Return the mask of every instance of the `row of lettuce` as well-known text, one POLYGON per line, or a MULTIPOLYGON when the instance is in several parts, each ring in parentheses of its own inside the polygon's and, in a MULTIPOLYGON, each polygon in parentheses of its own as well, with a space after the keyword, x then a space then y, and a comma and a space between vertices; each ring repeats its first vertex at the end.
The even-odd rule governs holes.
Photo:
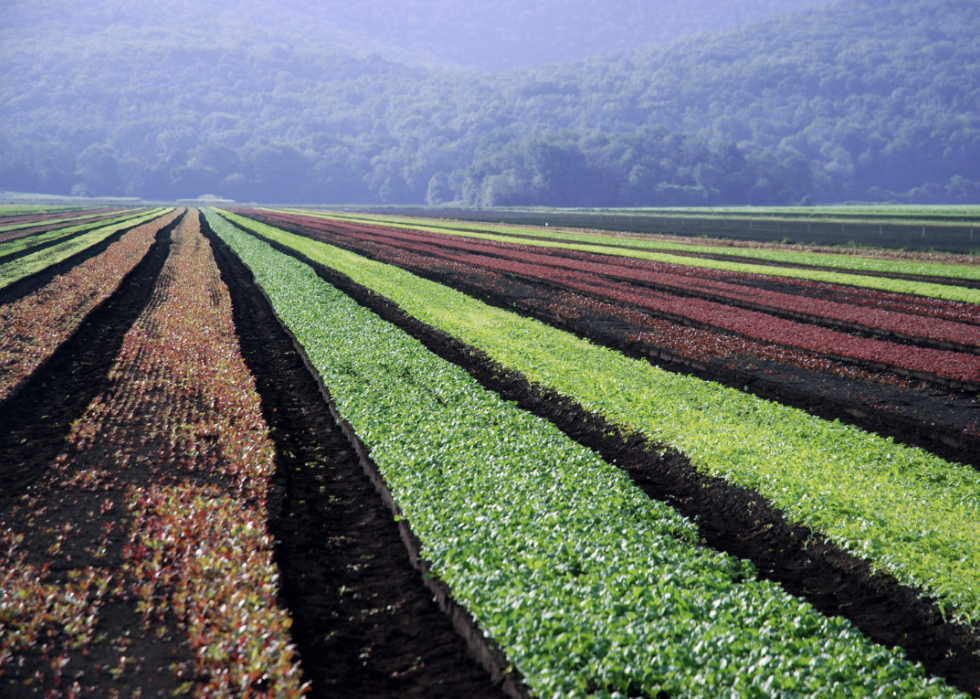
POLYGON ((173 223, 184 210, 174 210, 158 218, 138 226, 127 232, 103 252, 75 266, 32 293, 0 306, 0 325, 4 330, 0 337, 0 402, 15 391, 78 329, 89 314, 118 289, 126 277, 147 254, 161 229, 173 223))
MULTIPOLYGON (((126 334, 109 376, 109 389, 94 399, 73 426, 62 451, 40 481, 0 515, 0 678, 16 677, 46 696, 118 696, 120 691, 153 690, 153 677, 138 677, 147 647, 184 636, 171 669, 180 685, 173 695, 299 697, 306 693, 289 633, 292 618, 277 602, 278 586, 272 539, 265 530, 268 479, 275 469, 275 448, 262 415, 255 383, 239 351, 228 290, 222 282, 210 248, 196 214, 184 216, 174 232, 170 253, 146 308, 126 334), (20 677, 21 668, 39 660, 47 666, 32 676, 20 677), (113 661, 92 668, 88 655, 113 661), (109 638, 106 628, 124 632, 109 638)), ((137 241, 144 254, 151 244, 152 228, 137 241)))
MULTIPOLYGON (((670 508, 641 494, 622 471, 562 434, 554 425, 522 412, 316 276, 315 270, 261 241, 261 236, 282 243, 395 301, 403 310, 480 348, 501 363, 663 443, 681 445, 698 467, 733 477, 744 472, 805 504, 792 514, 828 522, 836 512, 820 503, 838 496, 788 478, 792 465, 766 472, 768 462, 785 457, 806 436, 810 442, 800 459, 828 458, 816 444, 829 435, 837 447, 889 453, 889 474, 909 469, 911 482, 934 464, 927 455, 893 446, 839 425, 799 416, 736 392, 668 375, 537 323, 495 309, 399 270, 222 211, 222 215, 259 235, 250 235, 208 210, 209 224, 251 269, 327 384, 338 409, 366 444, 423 545, 423 554, 488 635, 498 642, 538 696, 652 696, 661 691, 692 696, 762 695, 835 696, 843 685, 856 694, 882 692, 905 696, 950 696, 956 693, 891 651, 872 645, 845 620, 825 618, 775 585, 755 578, 751 565, 698 546, 696 528, 670 508), (774 444, 772 435, 794 419, 805 422, 789 433, 790 445, 774 444), (719 432, 719 411, 725 412, 738 434, 719 432), (724 445, 721 464, 715 458, 723 441, 746 436, 751 442, 724 445)), ((819 526, 840 540, 867 543, 861 552, 886 565, 879 547, 896 553, 887 528, 867 537, 845 523, 843 532, 819 526)), ((966 616, 977 603, 951 573, 938 582, 948 603, 966 616)), ((950 497, 976 485, 965 470, 941 464, 950 481, 929 490, 950 497)), ((867 471, 881 490, 887 479, 872 458, 867 471)), ((922 575, 908 555, 900 564, 922 575)), ((913 506, 921 490, 900 502, 913 506)), ((828 469, 847 462, 845 452, 828 469)))
POLYGON ((967 344, 979 344, 977 307, 933 299, 927 305, 949 312, 973 310, 961 316, 969 325, 922 313, 921 297, 901 297, 852 288, 849 295, 840 295, 841 288, 799 280, 781 280, 780 290, 771 289, 773 280, 764 276, 739 274, 587 253, 534 249, 515 243, 510 244, 454 238, 442 234, 394 229, 381 226, 330 221, 302 215, 248 211, 248 215, 271 224, 302 225, 304 229, 331 232, 421 251, 434 256, 473 260, 475 264, 497 266, 515 263, 538 265, 567 274, 592 275, 610 282, 623 282, 688 297, 693 296, 737 305, 747 302, 771 312, 789 311, 795 317, 804 316, 860 324, 866 327, 967 344))
POLYGON ((116 212, 110 215, 92 216, 55 221, 45 220, 19 227, 15 230, 7 231, 0 240, 0 260, 25 250, 53 242, 92 228, 133 217, 136 213, 130 212, 116 212))
MULTIPOLYGON (((802 252, 781 249, 695 244, 679 241, 668 236, 615 237, 557 229, 548 229, 513 226, 496 226, 472 222, 457 222, 421 221, 403 217, 387 217, 341 214, 322 214, 342 219, 429 229, 445 233, 468 236, 477 233, 495 233, 514 238, 542 239, 572 243, 608 245, 639 251, 648 250, 662 250, 686 254, 722 255, 778 263, 807 265, 853 271, 940 277, 955 279, 980 280, 980 269, 975 266, 957 265, 901 259, 887 259, 861 255, 802 252)), ((308 215, 312 212, 299 210, 308 215)))
POLYGON ((275 226, 301 225, 304 231, 312 230, 341 234, 381 236, 390 241, 424 241, 429 244, 425 249, 430 252, 438 250, 447 255, 457 250, 468 250, 489 256, 525 260, 545 260, 552 265, 564 265, 589 271, 601 270, 610 277, 633 281, 654 282, 654 287, 676 287, 678 283, 690 289, 703 282, 712 288, 721 283, 731 290, 745 291, 745 287, 752 287, 753 291, 774 290, 795 297, 795 303, 825 301, 841 304, 853 310, 872 309, 895 311, 902 314, 965 322, 975 325, 980 323, 980 305, 854 286, 811 281, 803 279, 717 270, 687 265, 677 265, 636 258, 570 250, 562 248, 537 248, 523 244, 519 238, 513 238, 511 242, 488 241, 428 231, 285 212, 260 209, 249 209, 239 212, 275 226))
MULTIPOLYGON (((581 234, 561 233, 561 240, 554 240, 552 235, 522 228, 520 235, 486 232, 481 229, 461 228, 384 220, 384 225, 491 241, 513 243, 536 247, 587 252, 738 273, 759 274, 875 289, 969 303, 980 303, 980 290, 957 285, 862 274, 859 272, 873 272, 877 274, 916 275, 948 278, 953 282, 962 279, 975 281, 980 269, 972 266, 914 262, 902 260, 882 260, 844 255, 810 254, 738 248, 738 257, 754 257, 765 263, 744 262, 706 257, 694 257, 683 254, 732 255, 732 248, 686 245, 679 251, 667 244, 669 252, 655 252, 647 247, 660 248, 660 243, 616 238, 616 246, 611 246, 609 237, 581 234), (790 265, 813 265, 815 268, 782 266, 772 262, 790 265), (584 236, 587 242, 576 242, 584 236)), ((328 214, 314 214, 324 217, 328 214)))
MULTIPOLYGON (((756 360, 765 362, 763 375, 774 373, 772 363, 791 371, 803 370, 812 379, 806 386, 818 393, 827 388, 827 374, 854 379, 858 386, 871 384, 901 391, 907 380, 893 372, 858 368, 853 360, 836 358, 787 346, 790 336, 780 336, 778 344, 751 339, 744 333, 736 334, 689 323, 687 305, 679 308, 685 319, 670 320, 649 310, 649 298, 664 296, 652 291, 630 304, 609 300, 607 290, 583 291, 569 289, 567 276, 553 277, 551 281, 524 275, 511 275, 497 267, 497 252, 476 257, 473 263, 464 261, 467 256, 454 255, 455 245, 438 243, 438 235, 388 229, 383 227, 341 223, 287 214, 268 214, 249 209, 243 212, 246 216, 321 241, 440 282, 488 302, 573 331, 613 347, 629 342, 634 350, 672 361, 713 363, 738 372, 757 370, 756 360), (421 236, 437 239, 435 244, 410 242, 421 236)), ((886 305, 919 318, 944 314, 980 323, 980 317, 965 304, 891 294, 800 282, 816 294, 840 293, 846 303, 872 302, 886 305)), ((746 377, 729 385, 744 386, 750 379, 746 377)), ((566 253, 550 255, 565 258, 582 253, 566 253)), ((887 402, 890 407, 906 404, 887 402)))
POLYGON ((389 263, 394 248, 428 261, 431 268, 470 265, 477 274, 493 273, 542 283, 544 287, 565 289, 647 312, 657 317, 830 357, 845 357, 874 366, 884 365, 934 378, 971 382, 980 382, 980 358, 971 351, 980 347, 980 326, 906 313, 870 309, 860 304, 830 302, 795 294, 778 294, 749 285, 723 282, 683 273, 684 266, 663 272, 609 263, 621 258, 593 255, 578 259, 583 253, 541 254, 519 246, 467 241, 446 244, 447 236, 340 224, 287 214, 265 215, 260 213, 252 216, 272 225, 298 226, 303 234, 362 254, 368 249, 389 263), (859 324, 859 329, 880 337, 864 337, 823 326, 829 319, 859 324), (916 347, 890 341, 892 332, 904 332, 916 347), (935 348, 936 341, 955 342, 961 353, 935 348), (781 317, 783 311, 793 312, 794 318, 781 317), (708 298, 689 297, 690 291, 708 298), (739 307, 738 302, 748 303, 750 308, 739 307))
POLYGON ((2 204, 0 208, 0 224, 5 225, 16 224, 22 221, 37 217, 49 217, 57 215, 66 215, 85 211, 80 207, 27 205, 2 204))
POLYGON ((761 492, 793 517, 875 562, 909 584, 920 586, 943 599, 967 619, 980 618, 980 592, 974 584, 980 559, 980 537, 976 536, 976 522, 980 520, 980 474, 970 467, 949 463, 925 451, 900 445, 849 425, 823 420, 804 412, 696 378, 673 374, 538 322, 487 305, 468 296, 395 267, 371 261, 350 252, 227 213, 231 219, 304 254, 395 302, 402 310, 486 353, 492 360, 574 400, 629 431, 640 431, 654 442, 679 450, 700 470, 761 492))
POLYGON ((94 218, 117 215, 137 210, 133 209, 124 210, 113 208, 100 208, 79 210, 68 212, 11 216, 2 216, 7 211, 5 207, 0 207, 0 240, 8 240, 7 236, 16 235, 16 231, 44 226, 64 225, 94 218))
POLYGON ((18 281, 68 259, 75 255, 103 242, 115 234, 159 217, 168 211, 168 208, 157 208, 134 215, 125 215, 112 220, 109 224, 100 224, 93 228, 90 224, 84 224, 76 229, 60 229, 50 234, 31 236, 23 241, 12 241, 5 245, 12 246, 10 251, 6 253, 0 248, 0 255, 26 251, 28 253, 5 262, 0 261, 0 290, 18 281), (34 247, 40 247, 35 252, 30 250, 34 247), (26 248, 21 246, 29 243, 33 243, 26 248))

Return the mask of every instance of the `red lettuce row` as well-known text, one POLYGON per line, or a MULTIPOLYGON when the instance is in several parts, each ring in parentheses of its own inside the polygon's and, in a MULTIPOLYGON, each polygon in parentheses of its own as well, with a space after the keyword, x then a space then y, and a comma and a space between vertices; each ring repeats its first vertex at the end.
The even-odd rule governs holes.
POLYGON ((12 303, 0 307, 0 324, 5 330, 0 336, 0 400, 4 399, 38 368, 79 326, 87 315, 118 288, 124 278, 145 256, 159 230, 172 222, 180 213, 176 211, 161 218, 145 224, 127 233, 105 251, 57 277, 37 291, 12 303))
POLYGON ((683 280, 706 280, 760 289, 775 286, 788 296, 799 296, 809 299, 816 297, 839 304, 892 311, 904 314, 921 315, 934 319, 980 324, 980 306, 968 303, 787 277, 701 268, 627 257, 609 256, 593 253, 555 248, 553 254, 543 253, 540 247, 467 238, 453 235, 328 220, 292 214, 281 214, 262 211, 248 211, 253 218, 303 225, 316 230, 354 235, 370 234, 413 243, 429 243, 448 249, 465 249, 490 255, 513 257, 523 260, 531 260, 530 255, 537 255, 554 260, 577 261, 602 265, 605 273, 614 274, 628 280, 633 278, 632 270, 683 278, 683 280))
MULTIPOLYGON (((545 264, 525 262, 482 254, 467 253, 463 244, 453 244, 460 251, 416 241, 409 247, 416 252, 433 254, 462 263, 483 267, 500 272, 536 278, 615 302, 625 303, 676 320, 686 319, 711 328, 735 333, 760 341, 815 352, 829 356, 847 358, 882 365, 924 376, 932 376, 966 382, 980 382, 980 357, 962 353, 904 345, 876 339, 856 336, 830 329, 773 316, 762 312, 733 307, 719 302, 676 295, 637 287, 587 272, 545 264)), ((358 237, 377 237, 362 233, 358 237)), ((345 231, 345 235, 356 235, 351 231, 345 231)), ((412 234, 399 234, 411 239, 412 234)))
POLYGON ((232 317, 230 300, 196 215, 190 215, 177 227, 171 252, 146 309, 126 335, 109 377, 109 389, 96 398, 73 426, 68 443, 47 477, 30 489, 0 523, 0 579, 8 605, 0 619, 0 672, 25 660, 49 664, 35 679, 40 690, 54 695, 61 686, 69 696, 109 696, 128 686, 152 689, 153 676, 141 675, 139 653, 151 637, 160 647, 182 636, 183 661, 171 666, 178 691, 200 697, 297 697, 303 694, 296 655, 289 638, 290 616, 277 605, 277 574, 270 535, 265 531, 267 482, 274 469, 274 449, 251 376, 240 353, 232 317), (71 659, 91 653, 113 659, 93 676, 71 659))

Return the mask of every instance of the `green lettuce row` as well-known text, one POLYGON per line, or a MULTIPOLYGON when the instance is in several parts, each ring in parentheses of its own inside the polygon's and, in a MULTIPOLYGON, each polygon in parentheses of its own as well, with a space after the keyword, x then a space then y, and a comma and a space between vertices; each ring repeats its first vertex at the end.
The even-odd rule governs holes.
POLYGON ((73 255, 101 242, 122 229, 136 226, 158 217, 170 210, 169 208, 156 208, 141 216, 130 218, 118 223, 102 227, 74 238, 17 259, 0 266, 0 289, 67 259, 73 255))
POLYGON ((55 207, 50 207, 39 205, 24 205, 0 204, 0 216, 32 215, 41 214, 49 214, 53 215, 71 212, 77 212, 82 210, 76 207, 65 206, 55 207))
MULTIPOLYGON (((411 226, 427 225, 439 232, 455 232, 466 236, 466 231, 458 231, 459 227, 476 228, 487 232, 515 234, 532 238, 548 238, 580 243, 605 244, 612 242, 619 246, 644 250, 667 250, 726 255, 732 255, 769 261, 820 266, 850 270, 943 277, 958 279, 980 280, 980 269, 974 266, 905 260, 879 259, 862 256, 835 254, 706 245, 695 245, 648 238, 612 238, 594 234, 544 230, 538 228, 508 227, 466 222, 445 223, 436 221, 423 221, 406 217, 386 217, 367 215, 334 214, 330 215, 314 214, 326 217, 333 216, 340 219, 387 223, 396 221, 411 226)), ((307 210, 294 210, 298 213, 312 213, 307 210)))
POLYGON ((751 564, 697 546, 697 528, 665 504, 652 501, 632 485, 627 475, 564 435, 555 426, 513 406, 482 387, 458 367, 435 356, 415 340, 318 278, 312 269, 205 210, 212 228, 248 264, 329 388, 339 411, 363 440, 423 545, 423 556, 490 637, 499 643, 539 697, 596 697, 656 696, 659 691, 690 697, 956 696, 955 692, 894 652, 870 643, 844 619, 827 619, 771 582, 755 579, 751 564))
POLYGON ((574 400, 613 423, 687 455, 696 469, 764 494, 791 519, 811 527, 909 585, 921 588, 937 598, 947 611, 968 622, 980 617, 980 473, 967 466, 949 463, 921 449, 906 447, 849 425, 824 420, 804 412, 693 377, 673 374, 535 321, 486 304, 447 287, 353 253, 231 214, 230 219, 338 271, 396 303, 404 312, 479 349, 501 365, 574 400))
MULTIPOLYGON (((124 215, 107 218, 102 220, 33 235, 0 244, 0 257, 31 248, 85 230, 100 227, 127 220, 136 217, 131 212, 124 215)), ((42 222, 34 225, 43 225, 49 222, 42 222)))
MULTIPOLYGON (((52 212, 51 218, 39 221, 28 223, 14 223, 3 226, 0 226, 0 232, 5 232, 18 229, 53 224, 91 217, 93 213, 84 211, 79 212, 75 211, 73 216, 60 216, 56 212, 52 212)), ((102 215, 111 216, 117 216, 125 214, 132 214, 140 209, 133 208, 114 212, 108 212, 102 215)), ((7 214, 6 210, 0 209, 0 214, 7 214)), ((26 213, 44 213, 27 211, 26 213)), ((11 214, 16 212, 8 212, 11 214)))
MULTIPOLYGON (((542 232, 522 231, 523 239, 505 235, 457 230, 420 223, 403 224, 364 217, 333 215, 295 211, 321 218, 363 222, 406 229, 440 233, 470 238, 540 247, 566 249, 613 256, 621 256, 679 265, 735 272, 777 276, 861 287, 970 303, 980 303, 980 290, 944 284, 867 276, 849 273, 810 269, 799 269, 701 258, 608 246, 609 237, 562 233, 558 236, 542 232), (530 236, 562 237, 570 240, 587 239, 591 243, 559 242, 536 239, 530 236)), ((717 248, 705 246, 685 246, 618 238, 615 245, 681 250, 761 258, 797 264, 808 264, 869 271, 885 271, 890 273, 915 274, 964 279, 980 279, 980 267, 883 260, 870 260, 851 256, 798 253, 777 251, 739 249, 736 254, 729 248, 717 248), (775 258, 762 253, 774 253, 775 258)))

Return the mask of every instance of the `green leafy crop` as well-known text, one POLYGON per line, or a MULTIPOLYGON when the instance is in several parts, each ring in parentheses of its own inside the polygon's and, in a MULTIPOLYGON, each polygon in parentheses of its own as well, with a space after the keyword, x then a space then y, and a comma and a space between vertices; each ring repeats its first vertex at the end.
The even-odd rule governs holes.
POLYGON ((487 353, 496 362, 566 396, 629 431, 638 431, 657 443, 682 451, 697 469, 762 493, 796 521, 808 525, 911 586, 921 587, 938 598, 947 609, 970 621, 980 617, 980 474, 966 466, 950 463, 920 449, 906 447, 849 425, 829 421, 710 382, 671 373, 551 327, 487 305, 468 296, 395 267, 368 260, 353 253, 229 214, 230 218, 298 250, 392 300, 407 313, 487 353))
POLYGON ((413 339, 318 278, 312 269, 206 211, 210 224, 250 268, 324 380, 338 408, 366 445, 423 545, 423 555, 490 637, 498 642, 538 696, 612 698, 670 696, 736 697, 955 696, 941 680, 930 679, 895 652, 872 645, 845 620, 824 617, 771 582, 755 579, 751 565, 698 546, 696 528, 667 505, 651 500, 631 484, 627 475, 564 435, 552 424, 521 410, 481 387, 460 368, 435 356, 413 339))
MULTIPOLYGON (((958 278, 980 280, 980 268, 962 265, 874 259, 858 256, 778 251, 774 250, 686 245, 650 240, 614 238, 616 247, 610 247, 611 238, 596 235, 534 231, 520 228, 520 237, 514 237, 515 229, 498 229, 512 233, 508 235, 475 232, 470 224, 466 223, 467 230, 454 229, 430 223, 396 223, 385 220, 384 225, 500 242, 515 243, 536 247, 557 248, 624 257, 629 257, 665 263, 746 273, 778 276, 862 287, 970 303, 980 303, 980 290, 944 284, 896 279, 817 269, 803 269, 701 258, 651 251, 656 249, 749 257, 770 261, 821 266, 852 270, 948 277, 953 281, 958 278), (568 241, 541 240, 537 237, 560 238, 568 241)), ((347 220, 375 221, 362 217, 343 217, 347 220)))
POLYGON ((133 227, 158 217, 171 209, 157 208, 137 217, 127 218, 120 222, 98 228, 66 241, 29 254, 0 266, 0 288, 3 288, 19 280, 60 262, 79 252, 99 243, 124 228, 133 227))

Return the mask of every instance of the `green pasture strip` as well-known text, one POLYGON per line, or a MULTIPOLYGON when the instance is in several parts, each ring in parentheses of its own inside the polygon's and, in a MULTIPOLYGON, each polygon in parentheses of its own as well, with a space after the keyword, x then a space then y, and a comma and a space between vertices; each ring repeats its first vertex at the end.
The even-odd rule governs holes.
POLYGON ((486 391, 462 369, 432 354, 423 345, 320 279, 311 268, 204 210, 213 229, 251 269, 282 320, 296 336, 329 389, 339 411, 365 443, 423 546, 422 554, 489 636, 499 644, 539 697, 595 697, 656 696, 660 691, 688 697, 781 696, 953 696, 954 691, 901 658, 903 654, 873 645, 843 619, 825 617, 772 582, 756 579, 751 564, 698 546, 696 527, 663 503, 653 501, 631 484, 627 475, 546 422, 486 391))
POLYGON ((396 303, 404 312, 487 353, 494 361, 570 398, 626 430, 640 432, 654 442, 684 453, 698 470, 760 492, 786 512, 789 519, 807 525, 909 585, 922 587, 965 620, 980 620, 980 475, 973 468, 945 461, 921 449, 903 446, 850 425, 824 420, 802 411, 689 376, 674 374, 544 324, 486 304, 447 287, 353 253, 232 214, 227 217, 340 272, 396 303))
MULTIPOLYGON (((61 218, 53 218, 29 223, 9 224, 5 226, 0 226, 0 233, 22 228, 41 226, 73 221, 82 218, 88 218, 92 216, 91 212, 82 214, 61 218)), ((123 210, 116 212, 108 212, 101 215, 108 220, 124 215, 131 215, 146 208, 141 209, 133 209, 123 210)))
POLYGON ((58 263, 91 246, 99 243, 124 228, 136 226, 156 218, 171 210, 171 208, 158 208, 149 211, 144 215, 101 227, 79 236, 9 262, 0 266, 0 290, 17 281, 58 263))
POLYGON ((131 219, 137 217, 133 214, 128 213, 124 215, 108 217, 102 220, 87 223, 29 236, 4 243, 0 243, 0 257, 1 257, 66 237, 85 230, 96 228, 131 219))
POLYGON ((794 264, 802 264, 860 271, 932 276, 951 279, 980 280, 980 267, 908 261, 882 260, 856 256, 681 244, 666 242, 532 229, 473 225, 466 223, 419 223, 417 219, 399 220, 337 214, 314 213, 296 210, 292 212, 328 219, 366 223, 494 241, 629 257, 696 267, 798 278, 879 289, 975 303, 980 303, 980 290, 966 289, 948 285, 883 278, 826 270, 796 269, 657 253, 649 250, 669 250, 735 256, 794 264), (463 227, 481 228, 492 233, 483 233, 459 230, 463 227), (570 242, 562 243, 537 238, 558 238, 570 242), (507 232, 511 235, 498 235, 507 232))

